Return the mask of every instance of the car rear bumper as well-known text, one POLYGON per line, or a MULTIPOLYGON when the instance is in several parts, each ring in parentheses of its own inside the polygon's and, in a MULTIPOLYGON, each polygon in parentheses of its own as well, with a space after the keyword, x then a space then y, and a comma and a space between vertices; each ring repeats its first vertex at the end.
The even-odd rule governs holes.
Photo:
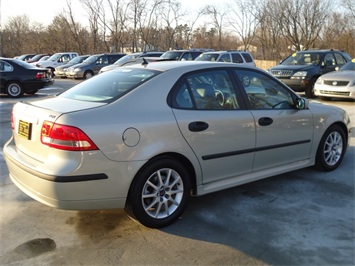
MULTIPOLYGON (((135 173, 130 172, 132 164, 116 162, 111 161, 102 163, 102 169, 97 169, 97 173, 91 174, 77 174, 62 176, 49 175, 44 173, 38 169, 42 167, 33 167, 30 163, 26 163, 22 157, 17 153, 16 148, 12 140, 9 140, 4 147, 4 157, 9 171, 9 175, 14 184, 26 194, 36 200, 51 207, 70 210, 86 210, 111 209, 124 208, 126 199, 131 182, 135 173), (101 173, 105 168, 108 173, 101 173)), ((133 168, 137 169, 138 165, 133 165, 133 168)))

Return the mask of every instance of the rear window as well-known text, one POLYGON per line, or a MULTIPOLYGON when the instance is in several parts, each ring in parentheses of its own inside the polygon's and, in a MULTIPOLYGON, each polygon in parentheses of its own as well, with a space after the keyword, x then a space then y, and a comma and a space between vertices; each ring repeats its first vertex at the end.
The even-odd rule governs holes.
POLYGON ((83 101, 96 102, 102 102, 109 103, 121 97, 127 93, 160 73, 161 72, 144 69, 139 69, 121 68, 119 69, 105 72, 81 83, 73 87, 60 95, 58 96, 61 97, 83 101))

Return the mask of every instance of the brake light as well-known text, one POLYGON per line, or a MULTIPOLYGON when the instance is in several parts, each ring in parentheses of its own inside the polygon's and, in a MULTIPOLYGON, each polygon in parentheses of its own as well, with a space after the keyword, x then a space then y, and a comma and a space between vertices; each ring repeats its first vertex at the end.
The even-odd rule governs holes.
POLYGON ((97 146, 93 142, 83 131, 76 127, 58 124, 52 122, 44 121, 41 131, 41 142, 45 145, 55 148, 64 150, 77 151, 81 151, 98 150, 97 146))
POLYGON ((38 72, 36 75, 36 79, 41 79, 45 77, 44 73, 42 72, 38 72))

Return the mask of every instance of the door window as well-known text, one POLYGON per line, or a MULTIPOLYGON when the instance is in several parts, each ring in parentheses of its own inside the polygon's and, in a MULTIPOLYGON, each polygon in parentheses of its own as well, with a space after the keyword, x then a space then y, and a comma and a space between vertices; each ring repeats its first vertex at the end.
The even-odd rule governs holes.
POLYGON ((249 101, 251 109, 294 109, 294 104, 293 99, 291 94, 288 90, 266 75, 262 73, 251 70, 234 70, 240 80, 242 84, 249 101))
POLYGON ((181 109, 215 110, 232 110, 239 109, 236 95, 233 88, 232 83, 226 70, 212 70, 197 73, 186 76, 174 92, 172 96, 172 103, 173 107, 181 109))

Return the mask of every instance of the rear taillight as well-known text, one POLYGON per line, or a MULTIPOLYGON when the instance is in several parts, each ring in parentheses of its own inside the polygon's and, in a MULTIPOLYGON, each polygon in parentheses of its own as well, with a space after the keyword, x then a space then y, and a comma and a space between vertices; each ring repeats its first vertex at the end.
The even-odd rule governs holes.
POLYGON ((41 141, 42 143, 51 147, 64 150, 77 151, 81 151, 98 150, 97 146, 93 142, 83 131, 78 128, 70 126, 58 124, 46 121, 42 124, 41 137, 41 141))
POLYGON ((36 75, 36 79, 40 79, 45 78, 45 73, 41 72, 38 72, 36 75))

